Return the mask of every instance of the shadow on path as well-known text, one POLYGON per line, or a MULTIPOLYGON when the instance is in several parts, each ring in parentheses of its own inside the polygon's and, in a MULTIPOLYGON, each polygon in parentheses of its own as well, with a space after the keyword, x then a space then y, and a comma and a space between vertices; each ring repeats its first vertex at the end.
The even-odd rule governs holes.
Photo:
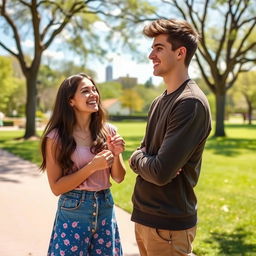
POLYGON ((20 181, 19 177, 22 175, 38 178, 40 175, 38 168, 35 164, 31 164, 31 162, 23 160, 24 161, 20 161, 20 158, 8 152, 1 149, 0 150, 0 182, 20 183, 20 181))

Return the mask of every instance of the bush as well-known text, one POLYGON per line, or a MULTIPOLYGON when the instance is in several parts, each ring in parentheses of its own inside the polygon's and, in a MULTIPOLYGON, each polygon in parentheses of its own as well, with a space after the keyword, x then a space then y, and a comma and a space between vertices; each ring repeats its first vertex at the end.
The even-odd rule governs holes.
POLYGON ((3 121, 3 126, 14 126, 14 122, 11 120, 6 120, 8 121, 3 121))

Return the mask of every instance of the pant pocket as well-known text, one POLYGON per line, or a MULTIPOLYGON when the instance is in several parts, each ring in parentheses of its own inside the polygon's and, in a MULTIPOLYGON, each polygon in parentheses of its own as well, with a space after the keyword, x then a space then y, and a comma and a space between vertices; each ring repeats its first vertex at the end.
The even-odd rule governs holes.
POLYGON ((65 197, 67 198, 63 198, 60 203, 60 208, 63 210, 74 210, 78 209, 81 203, 80 200, 69 198, 65 197))
POLYGON ((153 238, 154 236, 156 241, 157 240, 164 242, 171 243, 172 238, 171 236, 171 232, 168 230, 166 230, 153 228, 151 229, 153 233, 153 238))
POLYGON ((177 231, 171 231, 172 235, 172 245, 175 250, 175 251, 188 254, 192 253, 192 243, 195 237, 196 231, 196 227, 194 227, 189 229, 177 231))

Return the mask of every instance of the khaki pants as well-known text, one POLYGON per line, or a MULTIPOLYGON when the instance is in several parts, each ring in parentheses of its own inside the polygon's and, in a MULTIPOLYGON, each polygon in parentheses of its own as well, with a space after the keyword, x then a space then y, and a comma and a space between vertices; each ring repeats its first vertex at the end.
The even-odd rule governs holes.
POLYGON ((182 230, 178 231, 174 230, 165 230, 148 227, 137 223, 135 223, 135 233, 137 242, 141 256, 192 256, 192 243, 195 237, 196 233, 196 226, 186 230, 182 230))

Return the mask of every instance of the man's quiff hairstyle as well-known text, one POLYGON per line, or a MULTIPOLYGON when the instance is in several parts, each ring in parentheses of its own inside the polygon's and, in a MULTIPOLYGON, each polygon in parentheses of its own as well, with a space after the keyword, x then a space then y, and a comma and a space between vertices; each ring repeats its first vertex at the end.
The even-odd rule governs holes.
POLYGON ((187 50, 185 61, 185 65, 188 66, 197 48, 200 37, 197 31, 187 22, 183 20, 171 19, 159 19, 154 21, 150 24, 144 27, 143 32, 147 37, 153 38, 157 36, 165 33, 168 37, 167 41, 172 44, 172 50, 174 51, 183 45, 187 50))

